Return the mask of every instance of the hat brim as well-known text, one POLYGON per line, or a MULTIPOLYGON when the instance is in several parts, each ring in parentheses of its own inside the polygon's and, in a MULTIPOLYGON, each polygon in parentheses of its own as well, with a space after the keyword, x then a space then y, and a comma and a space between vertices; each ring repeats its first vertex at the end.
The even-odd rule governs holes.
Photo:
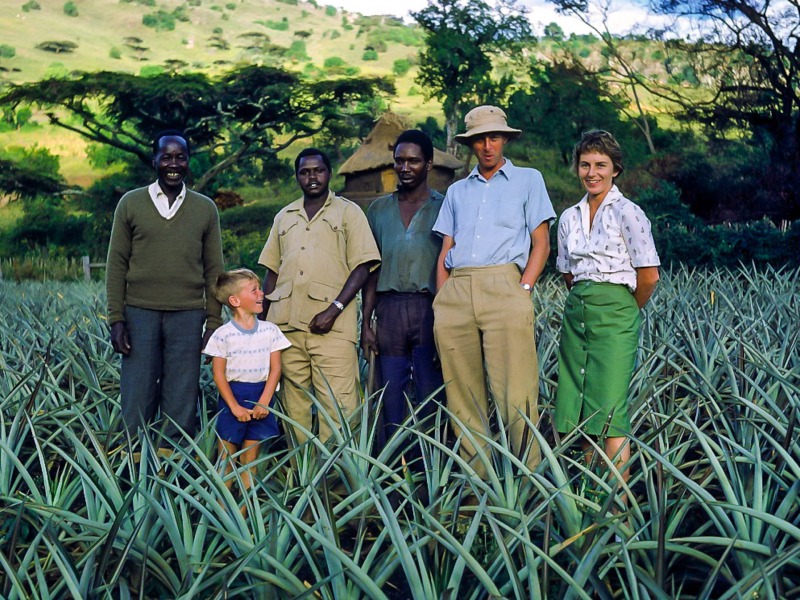
POLYGON ((522 132, 521 130, 515 129, 508 127, 499 127, 491 125, 484 126, 479 126, 472 129, 465 133, 455 135, 453 140, 465 145, 471 145, 471 140, 478 136, 493 133, 501 133, 507 136, 508 140, 513 140, 519 138, 522 132))

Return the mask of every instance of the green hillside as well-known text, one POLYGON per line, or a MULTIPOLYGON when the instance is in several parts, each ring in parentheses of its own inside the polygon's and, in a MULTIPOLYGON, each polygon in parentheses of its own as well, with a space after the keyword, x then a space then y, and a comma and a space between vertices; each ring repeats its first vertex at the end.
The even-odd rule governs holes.
MULTIPOLYGON (((140 74, 180 70, 216 73, 240 64, 277 64, 318 77, 357 74, 395 77, 397 93, 388 106, 414 122, 441 115, 438 102, 426 102, 414 88, 414 63, 423 38, 419 29, 389 17, 365 17, 312 2, 265 0, 240 0, 222 3, 214 0, 176 0, 135 2, 98 0, 75 0, 77 17, 65 14, 65 3, 31 0, 0 3, 0 43, 13 50, 13 57, 0 57, 0 78, 14 84, 77 72, 107 70, 140 74), (395 61, 406 62, 406 70, 394 71, 395 61), (154 22, 158 27, 147 27, 144 22, 154 22)), ((85 185, 98 175, 85 160, 86 143, 75 135, 48 127, 43 131, 13 131, 0 134, 0 144, 28 147, 37 144, 60 156, 62 171, 71 183, 85 185)), ((34 120, 46 122, 44 115, 37 115, 34 120)))

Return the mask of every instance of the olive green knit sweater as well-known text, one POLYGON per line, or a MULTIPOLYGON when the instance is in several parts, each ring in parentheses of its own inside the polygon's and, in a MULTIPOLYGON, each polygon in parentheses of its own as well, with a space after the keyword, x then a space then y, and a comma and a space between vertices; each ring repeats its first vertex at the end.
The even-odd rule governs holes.
POLYGON ((183 203, 173 218, 168 220, 160 215, 149 195, 147 186, 127 192, 121 199, 115 211, 107 262, 106 280, 109 323, 125 320, 124 307, 128 305, 146 309, 172 311, 181 310, 206 309, 207 317, 206 327, 213 330, 221 324, 221 306, 210 291, 223 267, 219 218, 213 200, 188 189, 183 203))

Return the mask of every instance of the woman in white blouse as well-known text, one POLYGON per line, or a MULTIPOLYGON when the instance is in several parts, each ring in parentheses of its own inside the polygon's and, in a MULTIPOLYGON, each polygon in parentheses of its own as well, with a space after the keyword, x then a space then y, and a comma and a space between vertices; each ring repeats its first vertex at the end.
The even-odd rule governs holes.
MULTIPOLYGON (((554 420, 557 431, 567 433, 579 427, 583 432, 600 440, 607 456, 613 459, 618 468, 623 468, 630 456, 630 448, 627 442, 631 427, 627 403, 628 389, 633 372, 639 338, 640 309, 646 304, 656 287, 660 261, 654 245, 649 221, 638 206, 623 196, 615 185, 615 180, 623 171, 621 148, 611 134, 603 130, 584 133, 573 152, 573 166, 587 193, 579 203, 563 212, 559 222, 557 267, 570 291, 565 304, 559 351, 559 378, 554 420)), ((627 479, 628 473, 626 468, 622 475, 627 479)))

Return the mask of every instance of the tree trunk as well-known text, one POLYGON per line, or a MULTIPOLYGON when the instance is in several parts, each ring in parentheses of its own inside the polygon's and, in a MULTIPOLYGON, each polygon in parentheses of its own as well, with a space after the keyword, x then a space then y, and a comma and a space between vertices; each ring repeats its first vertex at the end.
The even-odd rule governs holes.
POLYGON ((453 109, 452 111, 445 111, 445 124, 447 139, 446 152, 457 158, 458 156, 459 145, 454 138, 458 131, 458 126, 459 118, 457 109, 453 109))

